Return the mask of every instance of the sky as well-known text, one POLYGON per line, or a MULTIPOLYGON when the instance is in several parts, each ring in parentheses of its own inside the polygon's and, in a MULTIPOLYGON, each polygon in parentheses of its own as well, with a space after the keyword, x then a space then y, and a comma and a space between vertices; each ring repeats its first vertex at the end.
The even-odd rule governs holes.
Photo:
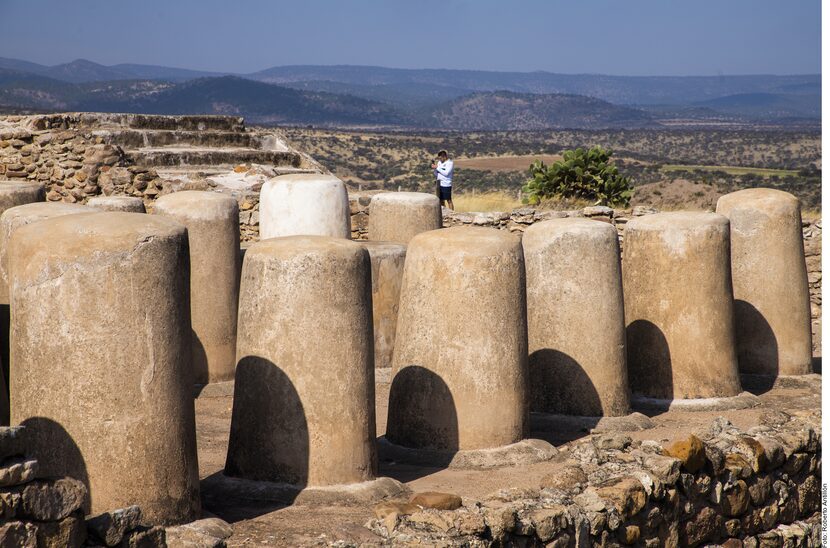
POLYGON ((374 65, 390 67, 642 75, 801 74, 821 72, 821 1, 813 0, 294 0, 0 0, 0 55, 51 65, 83 58, 104 64, 137 63, 226 72, 246 73, 281 65, 374 65))

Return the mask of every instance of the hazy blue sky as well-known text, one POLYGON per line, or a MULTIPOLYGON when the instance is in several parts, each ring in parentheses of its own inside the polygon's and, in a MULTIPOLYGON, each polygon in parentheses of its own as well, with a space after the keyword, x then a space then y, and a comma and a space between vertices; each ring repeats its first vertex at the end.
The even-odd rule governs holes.
POLYGON ((787 74, 820 73, 820 0, 416 0, 131 0, 0 0, 0 55, 52 65, 82 57, 105 64, 128 62, 234 72, 251 72, 280 64, 357 64, 412 68, 447 68, 639 75, 787 74))

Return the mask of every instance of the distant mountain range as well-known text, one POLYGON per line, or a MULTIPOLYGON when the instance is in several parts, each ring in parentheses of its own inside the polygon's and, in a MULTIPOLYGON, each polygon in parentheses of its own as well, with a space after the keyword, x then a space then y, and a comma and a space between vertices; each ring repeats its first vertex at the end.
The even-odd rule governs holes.
POLYGON ((106 66, 82 59, 51 67, 15 59, 0 58, 0 110, 84 110, 167 113, 172 114, 197 113, 237 114, 245 116, 250 123, 269 124, 361 125, 473 130, 568 128, 631 128, 659 126, 664 120, 694 120, 821 124, 821 75, 680 77, 641 77, 425 69, 421 70, 358 66, 294 66, 276 67, 249 74, 232 75, 159 66, 130 64, 106 66))

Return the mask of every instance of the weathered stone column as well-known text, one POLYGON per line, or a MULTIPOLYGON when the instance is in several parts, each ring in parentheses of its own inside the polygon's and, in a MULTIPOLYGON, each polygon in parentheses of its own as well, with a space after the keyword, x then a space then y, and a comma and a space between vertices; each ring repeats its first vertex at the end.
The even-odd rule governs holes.
POLYGON ((278 176, 265 182, 260 193, 260 240, 277 237, 295 235, 319 235, 351 239, 350 214, 347 191, 342 181, 332 175, 312 174, 278 176))
POLYGON ((412 237, 422 232, 438 229, 442 227, 442 218, 440 201, 436 195, 416 192, 389 192, 373 195, 369 209, 368 234, 369 240, 398 242, 404 244, 408 244, 412 237))
POLYGON ((26 204, 10 208, 3 212, 0 216, 0 303, 6 304, 10 303, 9 294, 9 281, 10 261, 6 250, 11 237, 16 230, 25 225, 51 218, 67 215, 89 213, 94 212, 88 207, 83 205, 60 202, 39 202, 26 204))
POLYGON ((717 211, 730 219, 732 280, 735 303, 736 328, 739 368, 744 373, 770 375, 800 375, 812 372, 811 320, 808 283, 803 243, 799 199, 788 193, 772 189, 756 188, 743 190, 725 195, 718 200, 717 211))
POLYGON ((41 202, 45 201, 45 187, 43 183, 35 182, 24 182, 2 181, 0 184, 0 213, 12 207, 35 202, 41 202))
POLYGON ((231 476, 303 486, 321 486, 362 482, 373 479, 376 471, 371 283, 371 268, 368 253, 360 244, 338 238, 314 236, 297 236, 261 241, 246 250, 240 293, 240 309, 248 311, 239 318, 235 388, 230 438, 225 473, 231 476))
POLYGON ((529 363, 531 410, 540 412, 588 416, 620 416, 628 413, 630 405, 625 349, 625 324, 618 238, 616 229, 611 224, 580 218, 562 218, 535 224, 526 230, 522 240, 526 267, 529 363))
MULTIPOLYGON (((9 373, 8 367, 9 361, 9 317, 7 289, 0 290, 0 295, 6 295, 0 302, 0 426, 9 424, 8 389, 7 381, 9 373)), ((45 186, 38 182, 23 182, 1 181, 0 186, 0 215, 6 210, 21 205, 36 202, 43 202, 45 198, 45 186)), ((0 265, 4 259, 5 255, 5 241, 0 246, 0 265)), ((8 284, 2 283, 3 287, 8 284)))
POLYGON ((449 451, 490 448, 518 442, 525 436, 528 416, 527 381, 527 333, 523 255, 519 238, 506 232, 487 228, 459 227, 423 233, 413 238, 408 247, 400 300, 386 438, 394 444, 414 448, 427 448, 449 451))
POLYGON ((166 195, 157 199, 154 206, 154 214, 169 216, 187 227, 190 253, 190 296, 192 335, 191 357, 194 382, 200 384, 229 380, 233 378, 236 361, 236 333, 238 308, 240 252, 239 239, 239 213, 237 201, 230 196, 213 192, 183 191, 166 195))
POLYGON ((360 242, 369 252, 372 274, 372 293, 374 340, 374 363, 376 368, 386 368, 391 366, 395 338, 400 292, 407 246, 390 242, 370 242, 364 241, 360 242))
POLYGON ((721 215, 711 213, 677 212, 643 216, 629 221, 626 226, 623 254, 623 281, 627 330, 627 348, 630 384, 635 394, 661 399, 727 397, 740 393, 735 345, 729 247, 729 221, 721 215))
MULTIPOLYGON (((89 213, 90 209, 85 206, 78 204, 44 202, 40 201, 11 207, 4 211, 0 217, 0 359, 2 363, 4 379, 9 379, 9 373, 10 357, 9 353, 10 341, 10 322, 8 277, 9 267, 7 249, 12 232, 21 226, 42 220, 50 217, 81 213, 89 213)), ((38 197, 38 192, 29 190, 23 195, 30 197, 38 197)), ((0 411, 0 419, 3 414, 9 416, 7 412, 0 411)), ((8 410, 7 406, 2 408, 8 410)))
POLYGON ((188 374, 189 354, 188 258, 186 229, 174 220, 132 213, 104 212, 52 218, 17 229, 8 249, 11 267, 12 350, 11 403, 13 424, 26 424, 30 449, 39 462, 43 476, 72 476, 89 485, 91 501, 85 509, 93 514, 138 504, 147 522, 165 524, 191 521, 200 514, 199 486, 192 387, 188 374))
POLYGON ((86 202, 88 206, 104 211, 116 211, 140 213, 146 213, 145 205, 141 198, 128 196, 115 195, 109 196, 98 196, 91 198, 86 202))

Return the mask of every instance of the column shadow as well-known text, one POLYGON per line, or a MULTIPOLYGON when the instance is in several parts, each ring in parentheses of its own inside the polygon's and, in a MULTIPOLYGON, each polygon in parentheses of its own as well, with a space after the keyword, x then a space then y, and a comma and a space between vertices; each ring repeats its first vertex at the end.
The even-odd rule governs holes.
POLYGON ((774 332, 768 321, 760 311, 750 303, 736 298, 734 301, 737 356, 743 388, 757 395, 764 393, 772 389, 779 372, 778 343, 774 332))
POLYGON ((195 331, 190 330, 191 346, 191 366, 190 370, 193 377, 192 384, 201 385, 205 385, 209 383, 209 375, 208 360, 204 346, 195 331))
POLYGON ((592 417, 599 417, 603 415, 603 411, 599 393, 584 368, 572 356, 554 349, 546 348, 531 352, 528 362, 529 366, 530 410, 535 412, 592 417))
MULTIPOLYGON (((651 409, 652 415, 668 410, 668 403, 674 398, 672 364, 671 353, 665 336, 658 326, 647 320, 637 320, 626 326, 626 345, 629 383, 632 395, 632 407, 637 397, 665 401, 665 409, 651 409)), ((643 409, 644 414, 650 414, 643 409)))
POLYGON ((225 470, 212 475, 201 482, 203 506, 211 512, 231 522, 255 517, 292 504, 298 494, 308 484, 309 466, 309 431, 304 407, 295 386, 285 372, 268 359, 257 356, 246 356, 238 361, 236 369, 231 426, 225 470))
POLYGON ((530 423, 534 426, 532 435, 555 445, 560 445, 584 437, 598 424, 603 412, 600 396, 594 384, 583 367, 570 355, 555 349, 547 348, 532 352, 528 358, 529 374, 529 389, 531 418, 530 423), (580 417, 579 424, 563 421, 549 415, 564 415, 580 417))
POLYGON ((72 437, 60 423, 45 417, 31 417, 19 423, 26 428, 23 433, 25 445, 28 449, 27 456, 37 459, 39 470, 39 477, 55 477, 68 476, 80 481, 86 486, 87 495, 83 508, 86 513, 90 512, 93 494, 91 491, 87 467, 80 449, 72 437))
POLYGON ((459 450, 458 418, 454 399, 448 386, 439 375, 421 366, 411 365, 403 368, 395 375, 390 388, 386 437, 379 445, 379 456, 381 461, 397 463, 401 459, 418 466, 389 469, 385 467, 383 473, 401 481, 407 481, 430 474, 437 468, 446 468, 459 450))

